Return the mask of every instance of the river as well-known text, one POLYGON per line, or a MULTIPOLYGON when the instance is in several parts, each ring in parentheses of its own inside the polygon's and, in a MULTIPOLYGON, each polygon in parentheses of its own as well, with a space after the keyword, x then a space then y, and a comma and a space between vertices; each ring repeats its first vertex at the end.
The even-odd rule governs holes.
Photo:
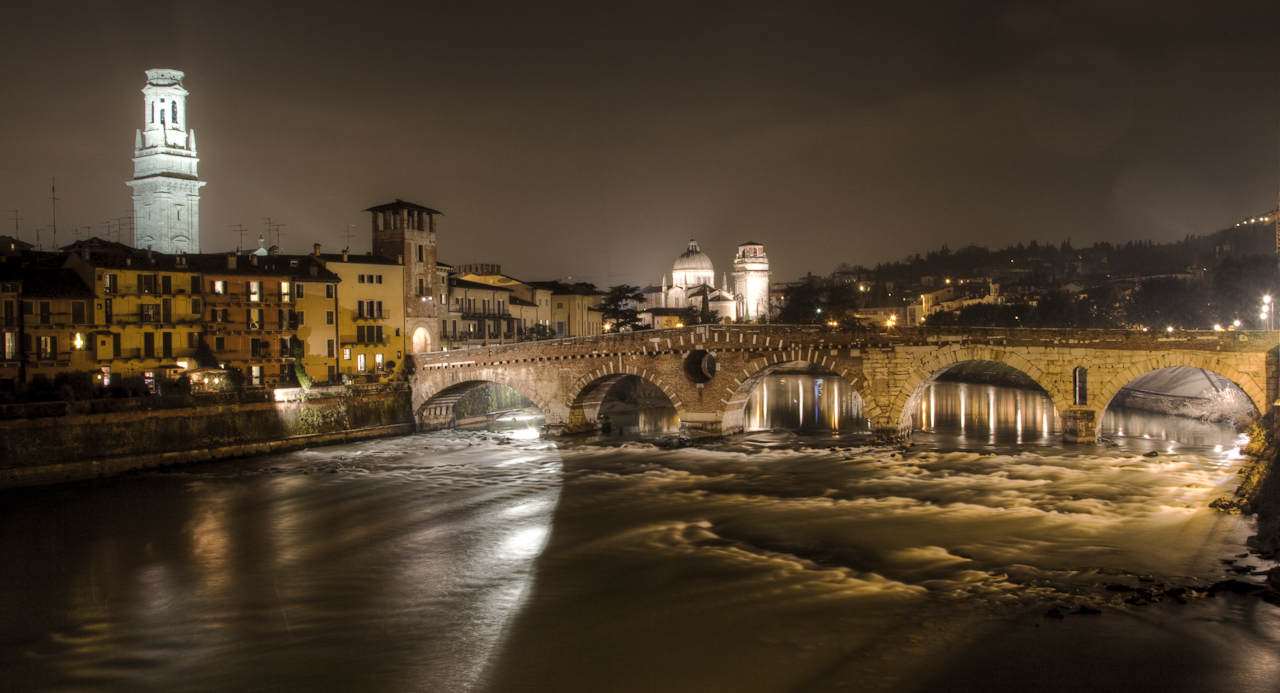
POLYGON ((914 445, 903 450, 867 447, 859 438, 866 428, 842 383, 795 376, 770 379, 747 407, 753 431, 711 444, 674 448, 662 437, 676 422, 671 411, 613 412, 615 436, 560 446, 536 437, 535 419, 501 422, 497 431, 445 431, 0 495, 0 582, 7 592, 0 613, 0 689, 17 691, 1081 691, 1273 691, 1280 672, 1277 609, 1263 602, 1229 595, 1199 596, 1208 583, 1266 563, 1245 555, 1251 520, 1208 510, 1207 502, 1235 490, 1242 437, 1228 428, 1152 414, 1108 412, 1100 446, 1068 446, 1058 442, 1054 412, 1039 392, 982 385, 935 383, 920 399, 914 445))

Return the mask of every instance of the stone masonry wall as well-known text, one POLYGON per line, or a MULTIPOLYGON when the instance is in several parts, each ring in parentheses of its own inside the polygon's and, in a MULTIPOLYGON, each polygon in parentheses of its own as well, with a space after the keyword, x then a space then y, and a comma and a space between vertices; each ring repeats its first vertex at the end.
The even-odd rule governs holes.
POLYGON ((410 391, 404 384, 397 385, 347 388, 316 388, 303 399, 296 394, 285 401, 232 402, 191 400, 189 406, 11 419, 0 421, 0 488, 98 477, 157 466, 252 455, 381 435, 415 431, 410 404, 410 391))

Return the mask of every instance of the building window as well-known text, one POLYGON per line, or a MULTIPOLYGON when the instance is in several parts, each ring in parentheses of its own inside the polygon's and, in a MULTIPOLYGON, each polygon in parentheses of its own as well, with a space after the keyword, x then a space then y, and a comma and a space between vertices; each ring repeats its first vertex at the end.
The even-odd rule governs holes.
POLYGON ((248 328, 252 330, 258 330, 262 329, 263 315, 262 309, 247 309, 247 320, 248 328))
POLYGON ((176 101, 171 102, 172 114, 172 122, 174 125, 178 125, 178 106, 176 101))
POLYGON ((383 282, 383 275, 376 275, 376 283, 378 284, 382 284, 383 282))
POLYGON ((295 314, 297 326, 301 326, 305 325, 305 318, 304 311, 297 311, 295 314))
POLYGON ((330 284, 326 284, 325 288, 326 290, 326 298, 330 299, 334 299, 335 289, 334 285, 330 284))
POLYGON ((280 350, 280 355, 283 357, 287 357, 291 356, 290 342, 289 338, 280 338, 279 342, 280 350))
POLYGON ((38 358, 42 360, 52 360, 57 358, 57 336, 40 336, 38 339, 38 358))
POLYGON ((71 304, 71 320, 72 324, 83 324, 87 323, 86 316, 85 303, 82 301, 73 301, 71 304))
POLYGON ((225 337, 217 336, 214 341, 215 341, 214 349, 218 352, 222 352, 226 350, 225 343, 225 337))
POLYGON ((280 286, 281 288, 281 298, 282 302, 292 302, 292 297, 291 286, 289 282, 281 282, 280 286))
POLYGON ((139 292, 145 294, 152 294, 156 293, 157 279, 156 275, 138 275, 138 282, 139 292))
POLYGON ((366 333, 365 326, 359 324, 356 328, 356 341, 359 343, 364 343, 365 341, 366 333))
POLYGON ((118 275, 113 273, 104 274, 103 283, 104 292, 112 294, 116 293, 118 289, 118 275))
POLYGON ((143 335, 143 358, 155 358, 155 332, 145 332, 143 335))
POLYGON ((72 344, 74 350, 82 351, 88 349, 89 341, 86 333, 81 332, 73 333, 72 344))
POLYGON ((359 274, 358 277, 358 283, 366 283, 366 275, 364 274, 359 274))
POLYGON ((140 304, 140 310, 141 322, 146 323, 158 323, 160 319, 160 306, 157 304, 140 304))
POLYGON ((366 355, 362 353, 357 355, 357 370, 360 372, 366 372, 366 355))
POLYGON ((326 325, 334 325, 335 319, 334 311, 326 311, 326 325))
POLYGON ((563 302, 557 302, 557 309, 562 309, 565 307, 564 306, 563 302))
POLYGON ((261 301, 262 282, 258 281, 248 281, 246 289, 249 301, 256 302, 261 301))
POLYGON ((420 263, 424 262, 424 250, 422 244, 417 244, 417 252, 418 256, 417 261, 420 263))
POLYGON ((343 360, 351 360, 351 348, 343 348, 343 360))
POLYGON ((191 313, 198 315, 202 314, 202 300, 199 298, 191 298, 191 313))
POLYGON ((418 295, 421 296, 425 294, 425 279, 419 277, 418 282, 418 295))
POLYGON ((169 275, 164 275, 160 277, 160 293, 167 294, 172 294, 172 277, 169 275))
POLYGON ((301 283, 297 283, 295 286, 295 294, 297 299, 301 299, 304 298, 304 285, 301 283))
POLYGON ((191 294, 200 294, 201 290, 202 282, 200 277, 196 275, 192 275, 190 278, 190 290, 191 294))
POLYGON ((173 354, 173 332, 163 332, 161 335, 161 355, 165 358, 172 358, 173 354))
POLYGON ((224 295, 227 293, 226 288, 226 281, 216 280, 211 282, 211 293, 219 295, 224 295))
POLYGON ((375 368, 379 371, 383 370, 384 363, 383 354, 379 353, 375 355, 375 368))
POLYGON ((327 342, 327 357, 331 358, 335 357, 336 351, 336 344, 334 339, 328 339, 327 342))
POLYGON ((187 332, 187 347, 190 349, 195 349, 200 346, 201 338, 201 333, 197 332, 187 332))

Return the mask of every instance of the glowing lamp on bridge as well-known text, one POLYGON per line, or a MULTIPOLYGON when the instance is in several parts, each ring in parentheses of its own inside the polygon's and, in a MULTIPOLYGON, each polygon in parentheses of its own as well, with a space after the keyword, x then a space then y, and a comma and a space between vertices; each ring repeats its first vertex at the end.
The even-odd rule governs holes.
POLYGON ((1174 327, 1170 326, 1169 326, 1165 329, 1170 333, 1174 331, 1174 327))

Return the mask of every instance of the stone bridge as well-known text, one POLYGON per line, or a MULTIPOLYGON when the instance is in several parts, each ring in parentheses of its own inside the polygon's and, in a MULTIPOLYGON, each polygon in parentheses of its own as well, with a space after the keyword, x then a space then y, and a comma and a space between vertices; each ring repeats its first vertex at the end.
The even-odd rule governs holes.
POLYGON ((452 422, 452 406, 464 393, 489 381, 520 391, 544 413, 550 433, 573 433, 597 430, 597 414, 611 386, 631 374, 660 387, 674 405, 683 429, 693 436, 718 436, 743 431, 745 402, 761 378, 779 367, 809 364, 843 376, 862 399, 863 410, 878 438, 904 441, 911 432, 911 414, 924 387, 950 366, 967 361, 995 361, 1023 372, 1043 388, 1061 417, 1064 440, 1080 443, 1095 440, 1105 407, 1120 388, 1143 373, 1174 366, 1191 366, 1218 373, 1239 385, 1263 415, 1270 412, 1277 398, 1277 332, 1149 332, 1094 330, 965 328, 848 332, 820 326, 752 325, 704 325, 672 329, 482 347, 414 355, 413 398, 416 419, 422 429, 445 428, 452 422))

